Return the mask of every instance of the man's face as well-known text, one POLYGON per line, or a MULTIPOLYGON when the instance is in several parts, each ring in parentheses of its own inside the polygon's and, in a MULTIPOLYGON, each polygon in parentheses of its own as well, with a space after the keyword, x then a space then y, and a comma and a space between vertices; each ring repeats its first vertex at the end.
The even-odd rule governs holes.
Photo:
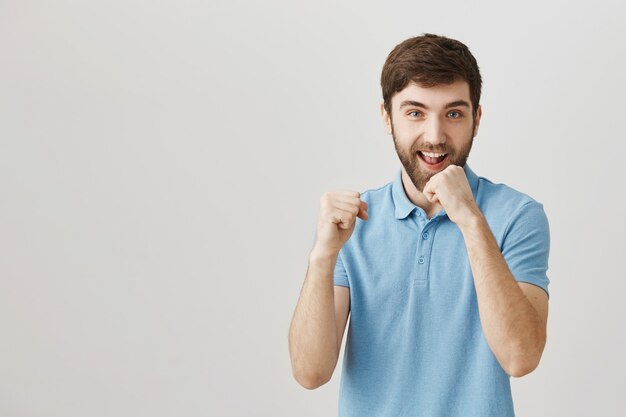
POLYGON ((391 115, 387 113, 381 104, 381 110, 388 133, 392 135, 397 153, 409 177, 417 189, 421 192, 430 178, 450 165, 464 166, 469 155, 474 137, 477 132, 482 110, 480 105, 475 119, 469 94, 469 87, 466 81, 459 80, 449 85, 439 85, 427 88, 411 83, 391 98, 391 115))

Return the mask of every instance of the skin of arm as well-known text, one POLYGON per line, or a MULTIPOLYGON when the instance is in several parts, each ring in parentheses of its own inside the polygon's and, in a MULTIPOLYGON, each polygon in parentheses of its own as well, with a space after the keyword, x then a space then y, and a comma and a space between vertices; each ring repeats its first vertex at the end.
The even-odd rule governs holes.
POLYGON ((289 332, 289 348, 294 378, 304 387, 308 389, 315 389, 329 381, 335 369, 349 312, 350 297, 348 287, 334 286, 333 281, 334 266, 336 262, 337 254, 325 254, 314 249, 309 256, 309 265, 298 303, 294 312, 289 332))
POLYGON ((341 249, 355 229, 357 217, 364 221, 368 219, 367 202, 360 200, 360 192, 340 191, 325 193, 321 200, 320 213, 318 224, 316 242, 309 256, 309 264, 306 276, 292 320, 289 332, 289 350, 294 378, 305 388, 312 389, 319 387, 330 380, 335 369, 350 309, 350 288, 334 285, 334 269, 341 249))
POLYGON ((450 166, 443 171, 433 176, 424 188, 424 193, 431 202, 441 204, 451 220, 457 224, 463 235, 474 280, 482 329, 487 342, 504 371, 511 376, 520 377, 532 372, 538 365, 545 345, 548 307, 548 298, 546 293, 540 288, 531 284, 517 282, 509 269, 497 243, 482 213, 475 202, 463 169, 457 166, 450 166))

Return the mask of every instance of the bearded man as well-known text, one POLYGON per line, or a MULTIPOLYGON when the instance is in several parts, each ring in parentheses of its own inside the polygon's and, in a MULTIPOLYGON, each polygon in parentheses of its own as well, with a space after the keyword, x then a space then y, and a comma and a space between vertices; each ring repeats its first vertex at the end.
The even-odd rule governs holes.
POLYGON ((548 308, 548 287, 549 225, 542 205, 530 197, 503 184, 497 184, 475 174, 466 163, 481 120, 481 76, 475 58, 464 43, 442 36, 426 34, 408 39, 396 46, 386 59, 381 76, 382 95, 381 112, 385 128, 392 137, 401 165, 393 181, 381 187, 361 192, 339 190, 322 195, 315 244, 309 256, 308 268, 289 331, 289 348, 294 378, 303 386, 311 390, 329 381, 336 367, 344 333, 349 318, 340 389, 339 416, 507 417, 515 415, 509 379, 531 373, 538 365, 545 345, 548 308))

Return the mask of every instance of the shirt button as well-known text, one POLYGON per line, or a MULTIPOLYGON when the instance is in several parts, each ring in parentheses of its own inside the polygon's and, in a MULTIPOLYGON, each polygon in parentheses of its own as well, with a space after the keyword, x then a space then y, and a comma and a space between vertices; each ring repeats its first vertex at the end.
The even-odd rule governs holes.
POLYGON ((420 264, 424 264, 425 260, 423 256, 420 256, 418 260, 419 265, 420 264))
POLYGON ((424 240, 427 240, 429 236, 428 232, 424 232, 422 236, 424 240))
POLYGON ((420 211, 418 209, 416 212, 417 216, 421 216, 422 215, 420 211))

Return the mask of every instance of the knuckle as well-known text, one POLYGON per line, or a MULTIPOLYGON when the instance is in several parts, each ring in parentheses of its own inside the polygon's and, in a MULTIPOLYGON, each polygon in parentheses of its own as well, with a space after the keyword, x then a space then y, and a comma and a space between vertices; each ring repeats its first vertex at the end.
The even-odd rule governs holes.
POLYGON ((334 194, 331 192, 328 192, 324 193, 321 200, 323 204, 328 205, 332 204, 332 203, 334 199, 334 194))

